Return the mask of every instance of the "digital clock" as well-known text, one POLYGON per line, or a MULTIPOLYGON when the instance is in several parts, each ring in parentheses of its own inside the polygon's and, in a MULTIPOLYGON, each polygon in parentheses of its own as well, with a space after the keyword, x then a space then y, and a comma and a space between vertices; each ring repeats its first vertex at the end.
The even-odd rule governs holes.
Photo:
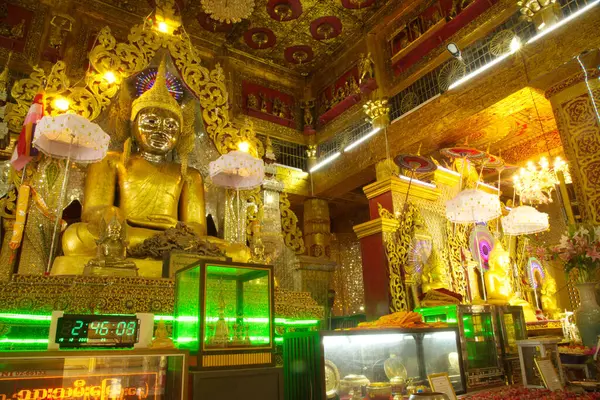
POLYGON ((140 321, 136 315, 124 315, 120 316, 114 315, 64 315, 56 319, 56 330, 54 341, 60 348, 100 347, 107 348, 132 348, 138 341, 140 329, 140 321))

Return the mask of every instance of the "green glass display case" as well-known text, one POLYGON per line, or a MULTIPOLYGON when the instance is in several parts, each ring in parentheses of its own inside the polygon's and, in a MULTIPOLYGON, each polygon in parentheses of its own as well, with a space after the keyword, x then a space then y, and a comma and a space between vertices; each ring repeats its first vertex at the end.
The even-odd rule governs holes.
POLYGON ((190 367, 201 369, 212 369, 269 366, 274 364, 274 291, 272 266, 266 265, 201 260, 176 272, 175 280, 175 304, 173 326, 173 336, 178 348, 190 351, 191 357, 190 367))
POLYGON ((523 309, 521 306, 514 306, 507 305, 503 306, 494 306, 501 339, 502 357, 504 365, 506 378, 508 384, 514 384, 521 383, 521 376, 517 341, 527 339, 527 332, 523 309))
POLYGON ((458 325, 462 347, 462 359, 467 377, 467 388, 473 389, 504 384, 504 366, 502 362, 501 341, 494 306, 486 305, 447 305, 443 306, 418 308, 414 311, 421 314, 425 322, 443 322, 458 325))
POLYGON ((460 362, 461 346, 458 327, 447 328, 425 328, 366 330, 351 330, 293 333, 287 334, 284 339, 284 387, 286 400, 304 400, 309 399, 320 400, 331 399, 344 400, 370 398, 369 391, 380 389, 386 386, 395 395, 401 396, 407 394, 410 386, 428 385, 428 375, 447 372, 457 395, 465 392, 466 384, 463 366, 460 362))

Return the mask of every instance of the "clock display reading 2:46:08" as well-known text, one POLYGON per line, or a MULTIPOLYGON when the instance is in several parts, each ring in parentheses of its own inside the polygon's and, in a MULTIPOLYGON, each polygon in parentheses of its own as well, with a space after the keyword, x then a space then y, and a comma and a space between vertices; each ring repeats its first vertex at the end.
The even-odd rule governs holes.
POLYGON ((106 347, 132 347, 137 341, 139 329, 139 320, 134 316, 109 316, 87 315, 67 315, 59 318, 57 322, 56 341, 61 347, 93 347, 97 346, 106 347))

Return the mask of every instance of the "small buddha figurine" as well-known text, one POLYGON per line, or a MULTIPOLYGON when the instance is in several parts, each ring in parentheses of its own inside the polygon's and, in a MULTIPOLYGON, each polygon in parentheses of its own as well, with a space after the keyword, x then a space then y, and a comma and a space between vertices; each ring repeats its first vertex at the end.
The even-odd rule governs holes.
POLYGON ((556 283, 555 279, 548 274, 546 276, 542 284, 541 293, 541 299, 542 307, 543 311, 547 318, 552 319, 559 319, 557 314, 560 314, 560 310, 558 308, 556 299, 555 295, 557 290, 556 283))
POLYGON ((124 225, 120 222, 115 214, 107 226, 103 218, 101 222, 101 234, 97 242, 97 254, 96 258, 89 261, 88 265, 92 266, 107 267, 135 267, 135 263, 126 261, 127 249, 126 231, 124 225))
POLYGON ((511 284, 510 272, 510 257, 508 252, 504 249, 499 239, 494 245, 489 257, 489 267, 488 271, 484 273, 484 279, 487 296, 487 302, 491 304, 508 304, 513 295, 511 284))
POLYGON ((169 336, 164 320, 159 320, 154 336, 155 336, 151 343, 149 347, 156 349, 170 349, 175 347, 173 340, 169 336))
POLYGON ((426 293, 431 290, 435 289, 448 288, 446 280, 447 272, 437 250, 433 247, 431 254, 424 267, 421 279, 422 283, 422 292, 426 293))
MULTIPOLYGON (((133 144, 126 146, 123 152, 109 152, 103 161, 89 165, 86 175, 82 213, 82 222, 70 225, 63 235, 62 246, 65 257, 58 257, 54 264, 61 263, 59 271, 73 268, 69 262, 77 263, 77 257, 96 255, 99 222, 108 215, 117 215, 127 223, 127 239, 131 248, 169 228, 174 228, 178 222, 184 222, 198 237, 206 237, 206 221, 203 178, 198 170, 187 167, 186 162, 179 164, 171 161, 166 157, 175 149, 183 160, 193 147, 193 107, 186 108, 184 126, 184 111, 170 93, 166 85, 166 67, 164 58, 160 64, 154 85, 132 102, 130 114, 133 144)), ((227 250, 228 244, 217 238, 207 237, 209 241, 227 250)))

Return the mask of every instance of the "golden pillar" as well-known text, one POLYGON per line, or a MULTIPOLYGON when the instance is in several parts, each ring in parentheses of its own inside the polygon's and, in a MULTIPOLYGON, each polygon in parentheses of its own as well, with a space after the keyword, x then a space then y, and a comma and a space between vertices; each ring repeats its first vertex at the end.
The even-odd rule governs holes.
POLYGON ((323 258, 329 258, 331 254, 330 247, 330 220, 329 209, 327 200, 315 198, 311 198, 304 201, 304 236, 307 252, 309 256, 323 258))
POLYGON ((580 211, 584 220, 596 224, 600 223, 600 117, 597 112, 600 107, 600 71, 596 68, 582 71, 552 87, 546 92, 546 96, 551 102, 564 149, 568 161, 580 211), (596 100, 594 105, 591 99, 591 92, 596 100))

